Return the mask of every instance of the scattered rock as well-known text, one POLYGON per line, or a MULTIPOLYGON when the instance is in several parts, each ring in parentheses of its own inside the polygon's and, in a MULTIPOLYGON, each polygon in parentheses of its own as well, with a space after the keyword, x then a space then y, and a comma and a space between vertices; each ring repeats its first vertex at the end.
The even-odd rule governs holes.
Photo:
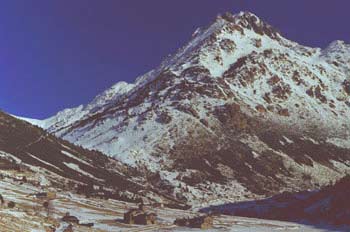
POLYGON ((346 80, 344 80, 343 85, 342 83, 345 93, 346 91, 347 95, 350 95, 350 81, 346 80))
POLYGON ((199 217, 189 218, 184 218, 176 219, 174 222, 175 225, 185 227, 196 228, 205 229, 209 229, 213 228, 213 217, 211 216, 197 216, 199 217))
POLYGON ((79 224, 79 219, 77 217, 73 216, 72 217, 68 211, 66 214, 62 219, 62 221, 69 223, 72 223, 79 224))
POLYGON ((279 115, 287 117, 290 116, 288 109, 280 109, 278 112, 279 115))
POLYGON ((265 107, 262 105, 258 105, 255 107, 258 112, 262 113, 266 113, 267 112, 265 107))
POLYGON ((15 202, 12 201, 8 202, 8 206, 7 204, 8 208, 14 208, 16 206, 15 202))

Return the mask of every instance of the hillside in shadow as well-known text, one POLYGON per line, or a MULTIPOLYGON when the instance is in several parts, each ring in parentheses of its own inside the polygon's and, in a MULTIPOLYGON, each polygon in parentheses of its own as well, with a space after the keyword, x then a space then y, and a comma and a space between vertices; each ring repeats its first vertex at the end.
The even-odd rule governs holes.
POLYGON ((335 231, 349 231, 350 221, 350 202, 348 198, 350 195, 350 176, 346 176, 333 185, 325 187, 318 191, 306 191, 294 193, 286 192, 283 193, 270 198, 260 200, 240 202, 221 205, 208 207, 201 210, 203 212, 207 212, 246 217, 285 221, 296 222, 316 226, 314 227, 335 231))

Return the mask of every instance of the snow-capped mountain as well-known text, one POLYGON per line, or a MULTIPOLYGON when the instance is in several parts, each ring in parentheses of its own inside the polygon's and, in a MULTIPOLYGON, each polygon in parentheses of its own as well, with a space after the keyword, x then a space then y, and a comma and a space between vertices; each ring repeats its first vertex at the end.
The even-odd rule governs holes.
POLYGON ((251 13, 242 12, 236 15, 226 14, 218 17, 209 27, 196 30, 189 43, 173 55, 164 60, 159 67, 138 78, 134 84, 118 83, 97 97, 88 105, 65 110, 46 120, 33 122, 48 131, 71 142, 89 149, 96 149, 140 170, 147 170, 159 176, 159 181, 150 184, 165 189, 178 198, 204 204, 218 200, 227 201, 275 193, 284 190, 315 188, 341 177, 350 170, 350 74, 350 46, 341 41, 335 41, 325 49, 305 47, 285 38, 275 29, 251 13))

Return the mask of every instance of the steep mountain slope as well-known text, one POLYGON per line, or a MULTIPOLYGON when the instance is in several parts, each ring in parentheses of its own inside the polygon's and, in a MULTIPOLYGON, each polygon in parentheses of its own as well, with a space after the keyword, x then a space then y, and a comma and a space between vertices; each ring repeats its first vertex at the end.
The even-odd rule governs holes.
POLYGON ((7 114, 0 111, 0 171, 8 171, 15 174, 15 176, 31 176, 32 183, 36 186, 46 190, 52 188, 56 191, 67 190, 65 191, 76 192, 89 196, 94 196, 112 198, 132 202, 143 200, 152 202, 158 201, 175 206, 180 206, 181 202, 178 201, 160 191, 144 185, 144 181, 139 178, 141 173, 134 169, 102 154, 96 151, 90 151, 71 144, 50 134, 39 128, 28 123, 17 119, 7 114))
POLYGON ((132 166, 155 173, 159 180, 151 185, 167 189, 169 194, 186 201, 206 204, 215 200, 227 201, 254 197, 258 195, 268 195, 285 190, 316 188, 342 176, 349 171, 350 151, 350 124, 348 118, 350 114, 350 46, 338 40, 325 49, 305 47, 284 38, 278 31, 251 13, 243 12, 236 15, 227 14, 220 16, 207 28, 196 30, 190 42, 174 55, 165 59, 159 67, 138 78, 134 84, 120 83, 100 95, 89 105, 63 111, 39 124, 48 131, 69 141, 87 148, 98 150, 132 166))
POLYGON ((107 187, 114 187, 117 189, 126 189, 136 187, 134 190, 141 189, 131 182, 128 181, 126 176, 127 172, 127 167, 117 161, 113 160, 98 152, 92 151, 88 151, 57 138, 38 128, 10 116, 0 111, 0 148, 2 169, 10 168, 15 168, 15 170, 26 169, 32 169, 44 178, 48 175, 43 174, 50 172, 53 176, 60 177, 57 179, 45 180, 49 183, 52 181, 59 185, 67 184, 69 180, 74 183, 103 185, 107 187), (65 180, 63 183, 59 182, 65 180))

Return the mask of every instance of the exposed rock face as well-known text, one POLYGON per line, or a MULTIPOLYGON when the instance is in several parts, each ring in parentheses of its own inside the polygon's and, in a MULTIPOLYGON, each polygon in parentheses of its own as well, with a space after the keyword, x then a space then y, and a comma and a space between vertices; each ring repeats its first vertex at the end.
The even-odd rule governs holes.
POLYGON ((253 14, 244 12, 236 15, 226 14, 217 18, 209 27, 196 31, 189 43, 172 56, 163 61, 159 67, 138 78, 134 84, 108 90, 101 95, 104 100, 95 100, 89 105, 65 111, 41 123, 46 130, 74 143, 90 149, 95 149, 159 178, 154 183, 169 194, 185 201, 204 204, 214 200, 229 200, 251 198, 257 195, 271 194, 285 190, 312 188, 328 183, 330 179, 339 178, 349 171, 350 145, 347 141, 350 136, 350 98, 349 94, 350 46, 342 42, 335 42, 326 49, 304 47, 281 36, 279 32, 253 14), (299 180, 305 173, 309 175, 309 179, 299 180))

